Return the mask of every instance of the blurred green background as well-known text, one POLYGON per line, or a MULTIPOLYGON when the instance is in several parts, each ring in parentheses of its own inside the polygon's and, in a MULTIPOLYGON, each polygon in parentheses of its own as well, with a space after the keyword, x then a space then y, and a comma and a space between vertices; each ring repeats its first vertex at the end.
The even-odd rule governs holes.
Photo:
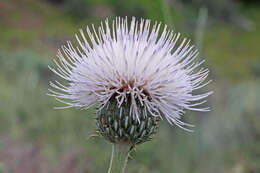
POLYGON ((132 16, 148 18, 166 23, 169 27, 191 39, 200 51, 200 57, 206 59, 206 64, 211 71, 210 77, 214 80, 209 86, 200 91, 213 90, 214 94, 207 99, 212 111, 208 113, 186 112, 185 120, 196 125, 194 133, 189 133, 163 122, 158 134, 153 141, 144 144, 137 147, 137 152, 132 155, 134 159, 129 161, 127 172, 134 173, 260 173, 260 36, 260 5, 258 0, 92 0, 0 0, 0 173, 102 173, 107 171, 111 152, 111 145, 100 138, 87 139, 95 130, 95 110, 82 111, 74 109, 56 110, 52 108, 60 104, 53 98, 46 96, 49 81, 57 78, 47 67, 55 56, 58 48, 69 40, 75 41, 74 34, 91 23, 98 24, 108 16, 132 16))

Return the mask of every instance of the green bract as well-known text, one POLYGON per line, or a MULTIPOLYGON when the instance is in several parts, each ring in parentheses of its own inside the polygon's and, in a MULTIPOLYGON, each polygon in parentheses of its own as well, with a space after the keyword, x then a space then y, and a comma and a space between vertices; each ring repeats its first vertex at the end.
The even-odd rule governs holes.
POLYGON ((97 119, 98 133, 106 139, 112 143, 122 143, 127 144, 133 147, 138 144, 143 143, 152 139, 152 137, 158 130, 160 118, 149 114, 149 113, 144 114, 142 110, 143 110, 142 106, 138 103, 137 106, 139 113, 139 120, 134 116, 130 115, 130 102, 124 102, 119 107, 116 99, 112 98, 97 114, 97 119))

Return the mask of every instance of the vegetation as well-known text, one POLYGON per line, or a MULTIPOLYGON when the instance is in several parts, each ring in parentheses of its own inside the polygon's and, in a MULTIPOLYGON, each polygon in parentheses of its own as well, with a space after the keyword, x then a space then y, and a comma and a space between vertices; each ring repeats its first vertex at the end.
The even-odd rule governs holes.
MULTIPOLYGON (((147 0, 141 1, 137 0, 129 1, 103 0, 94 1, 86 0, 81 0, 79 6, 73 6, 77 1, 56 0, 54 4, 46 1, 22 0, 5 0, 0 3, 0 143, 0 173, 33 173, 37 172, 78 173, 89 172, 99 173, 106 172, 111 152, 111 145, 100 138, 89 138, 95 130, 95 108, 87 111, 74 109, 56 110, 52 108, 61 104, 47 96, 49 80, 55 77, 47 67, 55 56, 57 49, 68 40, 76 41, 73 36, 78 30, 93 22, 96 24, 107 15, 113 16, 118 15, 132 15, 163 21, 190 38, 196 38, 195 28, 197 27, 198 9, 203 1, 194 5, 196 9, 187 1, 170 1, 156 0, 152 2, 147 0)), ((229 22, 223 17, 217 17, 209 10, 209 16, 203 37, 201 55, 205 57, 211 71, 211 76, 214 80, 208 88, 214 90, 215 94, 211 96, 208 104, 212 108, 212 112, 200 114, 187 112, 189 121, 196 125, 194 133, 189 133, 162 123, 159 132, 154 141, 146 143, 137 148, 137 152, 133 154, 134 159, 129 161, 128 172, 139 173, 210 173, 214 172, 233 173, 253 173, 260 172, 260 116, 260 110, 259 106, 260 98, 260 57, 259 53, 260 31, 256 28, 260 27, 260 6, 255 5, 258 3, 253 1, 248 4, 239 4, 232 15, 239 22, 229 22), (241 21, 246 21, 246 25, 240 25, 241 21)), ((229 9, 233 6, 224 5, 229 9)), ((209 1, 213 4, 218 1, 209 1)))

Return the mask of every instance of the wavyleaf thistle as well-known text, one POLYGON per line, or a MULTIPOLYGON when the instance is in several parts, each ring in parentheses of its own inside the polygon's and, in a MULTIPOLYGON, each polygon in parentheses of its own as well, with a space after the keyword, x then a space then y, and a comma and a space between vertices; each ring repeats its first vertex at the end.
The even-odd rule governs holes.
POLYGON ((166 25, 155 22, 152 26, 150 20, 146 20, 142 19, 138 21, 133 17, 129 24, 127 19, 117 18, 111 21, 107 20, 96 29, 93 24, 91 28, 86 27, 86 33, 80 29, 80 36, 76 35, 78 46, 74 47, 70 41, 59 50, 57 56, 59 60, 54 60, 56 67, 50 69, 56 74, 67 81, 63 84, 57 81, 49 83, 51 84, 50 94, 68 106, 65 107, 74 107, 86 109, 98 103, 97 119, 98 133, 108 140, 113 143, 123 143, 132 146, 142 143, 151 139, 152 135, 158 131, 158 124, 160 120, 165 119, 171 124, 188 130, 191 125, 182 121, 181 119, 186 110, 203 111, 208 111, 209 108, 199 107, 212 92, 208 92, 200 94, 195 94, 194 91, 203 87, 210 82, 206 80, 209 70, 201 67, 204 60, 197 62, 198 51, 190 43, 187 39, 180 40, 180 34, 169 30, 166 25))

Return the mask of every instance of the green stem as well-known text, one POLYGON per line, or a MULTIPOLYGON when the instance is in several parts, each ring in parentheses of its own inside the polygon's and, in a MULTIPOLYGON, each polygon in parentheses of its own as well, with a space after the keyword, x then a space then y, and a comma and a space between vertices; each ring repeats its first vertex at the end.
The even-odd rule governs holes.
POLYGON ((124 173, 127 164, 129 152, 129 148, 131 148, 127 145, 121 144, 113 144, 112 149, 112 153, 108 173, 124 173))

